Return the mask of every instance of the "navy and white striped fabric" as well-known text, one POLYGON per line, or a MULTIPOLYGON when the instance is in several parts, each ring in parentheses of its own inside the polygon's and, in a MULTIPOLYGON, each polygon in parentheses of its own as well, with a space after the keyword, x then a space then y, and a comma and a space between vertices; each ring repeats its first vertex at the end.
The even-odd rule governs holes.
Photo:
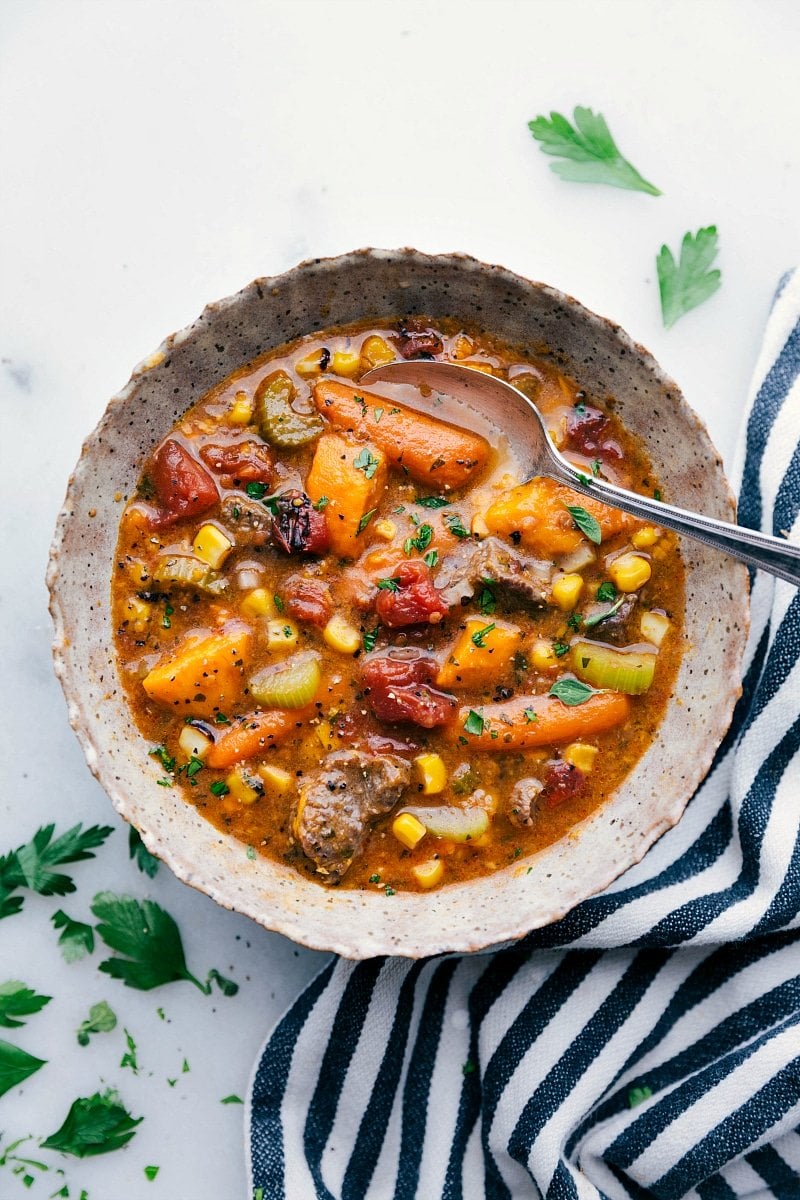
MULTIPOLYGON (((474 956, 445 956, 414 963, 405 960, 333 961, 320 973, 268 1038, 253 1077, 248 1109, 253 1193, 257 1200, 473 1200, 544 1196, 551 1200, 800 1199, 800 593, 761 574, 754 581, 744 692, 714 766, 678 826, 609 889, 511 949, 474 956)), ((767 328, 739 456, 740 521, 800 541, 800 273, 783 280, 767 328)))

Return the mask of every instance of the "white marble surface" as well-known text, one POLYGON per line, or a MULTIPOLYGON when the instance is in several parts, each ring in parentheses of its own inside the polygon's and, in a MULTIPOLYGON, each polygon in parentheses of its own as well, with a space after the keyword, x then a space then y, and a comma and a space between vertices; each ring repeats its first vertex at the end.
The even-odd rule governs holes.
MULTIPOLYGON (((83 763, 52 673, 43 578, 52 526, 81 443, 133 365, 210 301, 303 258, 372 245, 464 250, 560 286, 621 323, 675 375, 729 462, 770 295, 782 271, 799 260, 798 68, 800 9, 792 0, 698 0, 406 3, 130 0, 6 0, 0 7, 0 338, 2 583, 0 851, 28 838, 42 821, 119 823, 83 763), (662 198, 558 182, 527 132, 526 120, 553 107, 567 112, 577 102, 603 110, 625 153, 666 192, 662 198), (719 226, 724 287, 709 303, 667 333, 660 326, 653 258, 661 242, 713 221, 719 226)), ((183 983, 143 995, 100 976, 95 959, 66 967, 48 919, 59 903, 30 897, 22 914, 0 923, 0 980, 18 976, 55 999, 11 1039, 50 1062, 24 1086, 0 1099, 0 1126, 6 1138, 55 1130, 72 1099, 113 1083, 143 1122, 129 1149, 102 1159, 62 1162, 75 1199, 83 1186, 92 1200, 245 1200, 242 1108, 218 1103, 229 1092, 244 1093, 255 1053, 271 1024, 324 960, 215 907, 161 871, 152 885, 129 864, 120 827, 96 861, 75 868, 78 893, 63 903, 69 914, 85 918, 93 892, 108 886, 154 897, 178 916, 192 965, 231 972, 243 985, 236 999, 205 999, 183 983), (78 1048, 73 1031, 92 1003, 106 997, 138 1042, 141 1074, 120 1069, 121 1030, 78 1048), (142 1173, 147 1163, 162 1168, 153 1184, 142 1173)), ((50 1174, 27 1191, 6 1169, 0 1169, 0 1200, 47 1196, 62 1183, 50 1174)))

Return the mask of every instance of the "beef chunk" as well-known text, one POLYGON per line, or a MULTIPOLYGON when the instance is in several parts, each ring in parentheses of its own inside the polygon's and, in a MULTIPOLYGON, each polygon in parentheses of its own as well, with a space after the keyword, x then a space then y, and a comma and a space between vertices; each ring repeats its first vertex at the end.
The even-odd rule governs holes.
POLYGON ((535 808, 543 788, 542 782, 534 777, 517 780, 511 792, 509 817, 512 822, 522 828, 530 827, 533 823, 535 808))
POLYGON ((362 848, 372 821, 394 808, 411 779, 411 767, 403 758, 387 754, 367 755, 355 750, 331 752, 323 761, 320 772, 307 779, 300 793, 294 827, 296 836, 306 856, 314 862, 318 873, 331 882, 338 882, 362 848))
POLYGON ((485 579, 519 594, 534 605, 541 606, 545 604, 552 572, 551 564, 537 560, 516 550, 495 537, 489 537, 479 542, 466 542, 444 558, 436 578, 435 585, 445 603, 454 604, 471 599, 480 583, 485 579))
POLYGON ((328 585, 322 580, 296 573, 285 580, 282 589, 287 610, 291 616, 298 620, 322 627, 326 625, 334 610, 333 602, 328 585))
POLYGON ((229 494, 224 497, 221 506, 221 521, 231 533, 238 546, 263 546, 268 541, 271 523, 270 513, 264 506, 242 494, 229 494))

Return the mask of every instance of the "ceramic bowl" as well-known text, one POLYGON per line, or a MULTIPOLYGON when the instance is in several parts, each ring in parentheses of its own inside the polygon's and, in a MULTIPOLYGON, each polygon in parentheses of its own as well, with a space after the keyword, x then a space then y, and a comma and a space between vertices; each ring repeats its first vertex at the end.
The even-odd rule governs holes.
POLYGON ((609 398, 626 427, 644 441, 667 497, 717 518, 732 519, 735 507, 719 459, 702 424, 651 356, 618 327, 555 289, 459 254, 427 255, 407 249, 399 251, 363 250, 330 259, 313 259, 278 277, 257 280, 229 299, 211 304, 190 327, 171 336, 136 369, 83 447, 59 518, 48 573, 55 632, 55 666, 67 699, 69 718, 92 769, 120 815, 138 829, 147 847, 179 877, 220 903, 311 947, 332 950, 354 959, 386 954, 420 957, 444 951, 473 951, 519 937, 558 918, 625 872, 682 814, 728 727, 739 688, 739 667, 748 625, 746 572, 742 566, 691 541, 680 546, 686 568, 685 650, 675 690, 654 741, 616 793, 561 841, 486 878, 444 887, 433 893, 399 893, 388 901, 382 892, 329 888, 313 882, 282 863, 247 857, 245 845, 215 829, 174 791, 156 786, 160 772, 146 741, 131 722, 115 665, 110 612, 110 581, 120 512, 146 457, 191 403, 246 362, 305 333, 358 320, 420 314, 457 317, 551 358, 596 397, 609 398))

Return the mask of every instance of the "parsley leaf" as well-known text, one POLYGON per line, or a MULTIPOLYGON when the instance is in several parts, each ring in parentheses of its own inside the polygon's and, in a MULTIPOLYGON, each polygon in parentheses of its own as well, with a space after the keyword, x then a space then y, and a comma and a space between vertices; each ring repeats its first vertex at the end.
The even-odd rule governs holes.
POLYGON ((721 272, 717 269, 709 270, 718 252, 717 226, 712 225, 699 229, 694 238, 689 231, 683 237, 678 265, 667 245, 663 245, 656 259, 663 321, 665 328, 671 328, 679 318, 701 304, 717 291, 721 282, 721 272))
POLYGON ((613 616, 622 606, 625 600, 625 596, 621 594, 608 609, 583 618, 584 629, 592 628, 613 616))
POLYGON ((67 915, 63 910, 59 909, 51 918, 55 928, 62 930, 58 943, 65 962, 69 963, 77 961, 94 952, 94 933, 90 925, 74 920, 67 915))
POLYGON ((496 597, 491 585, 492 581, 484 579, 482 588, 477 597, 477 602, 481 612, 485 616, 493 614, 496 609, 496 597))
POLYGON ((154 1181, 159 1173, 160 1167, 157 1165, 148 1165, 143 1168, 145 1176, 148 1181, 154 1181))
POLYGON ((247 483, 245 489, 247 495, 251 498, 258 500, 263 499, 268 490, 267 485, 262 482, 253 481, 247 483))
POLYGON ((222 780, 218 780, 213 782, 212 782, 209 789, 212 795, 218 797, 222 797, 230 793, 230 787, 222 780))
POLYGON ((449 500, 438 496, 425 496, 415 498, 414 503, 420 506, 431 509, 438 509, 447 506, 450 502, 449 500))
MULTIPOLYGON (((192 983, 206 995, 211 993, 211 979, 221 980, 217 972, 211 972, 206 982, 202 982, 189 972, 178 927, 171 915, 152 900, 138 901, 130 896, 117 896, 109 892, 102 892, 95 896, 91 909, 98 921, 97 931, 105 944, 125 957, 112 957, 102 962, 99 969, 114 978, 122 980, 127 986, 140 990, 149 990, 167 983, 184 980, 192 983)), ((227 994, 231 994, 220 982, 221 989, 227 994)))
POLYGON ((365 477, 369 480, 373 478, 381 462, 368 448, 364 447, 354 460, 353 465, 364 472, 365 477))
POLYGON ((221 993, 227 997, 231 997, 237 994, 239 989, 239 985, 221 974, 216 968, 209 970, 206 986, 210 989, 211 982, 215 982, 221 993))
POLYGON ((457 514, 447 514, 444 518, 444 522, 451 533, 458 538, 466 538, 470 536, 469 532, 464 526, 461 517, 457 514))
POLYGON ((134 1119, 125 1108, 116 1092, 110 1089, 102 1094, 96 1093, 89 1097, 76 1099, 71 1106, 62 1126, 42 1143, 43 1148, 57 1150, 80 1158, 102 1154, 119 1149, 132 1139, 136 1128, 144 1118, 134 1119))
POLYGON ((433 569, 438 564, 439 558, 439 554, 436 549, 429 551, 424 555, 424 561, 429 568, 433 569))
POLYGON ((570 647, 569 643, 559 640, 555 640, 552 644, 554 654, 559 658, 564 656, 569 651, 570 647))
POLYGON ((471 639, 472 643, 478 648, 485 648, 486 643, 485 638, 496 628, 496 624, 494 622, 472 633, 471 639))
POLYGON ((379 633, 380 625, 378 624, 371 630, 366 630, 363 635, 362 640, 364 651, 368 653, 374 650, 379 633))
MULTIPOLYGON (((80 823, 52 842, 55 826, 51 824, 39 829, 31 841, 0 861, 0 916, 11 915, 4 903, 2 892, 21 887, 26 887, 42 895, 64 895, 75 891, 75 886, 70 877, 52 870, 57 866, 93 858, 93 850, 100 846, 113 831, 112 827, 93 826, 83 831, 80 823)), ((11 911, 18 911, 22 900, 13 897, 10 902, 11 911)))
POLYGON ((433 528, 428 524, 423 524, 418 527, 416 536, 405 539, 403 548, 406 554, 410 554, 414 548, 421 553, 429 546, 433 536, 433 528))
POLYGON ((31 1015, 39 1011, 50 1001, 51 997, 37 994, 34 990, 27 987, 23 982, 16 980, 11 980, 0 985, 0 1026, 8 1028, 20 1028, 26 1023, 18 1018, 31 1015))
POLYGON ((376 585, 379 590, 386 590, 395 593, 399 590, 399 580, 393 577, 391 578, 387 578, 379 579, 376 585))
POLYGON ((577 706, 583 704, 593 695, 598 694, 596 690, 579 680, 572 678, 565 678, 555 681, 549 690, 548 695, 556 697, 569 707, 577 706))
POLYGON ((43 1066, 47 1060, 41 1060, 12 1044, 0 1039, 0 1096, 24 1081, 43 1066))
POLYGON ((377 511, 377 508, 373 508, 365 513, 361 518, 358 523, 356 535, 360 534, 368 525, 377 511))
POLYGON ((121 1068, 129 1067, 135 1075, 139 1073, 139 1068, 137 1056, 137 1044, 128 1030, 124 1029, 124 1033, 126 1041, 127 1049, 122 1058, 120 1064, 121 1068))
POLYGON ((316 503, 312 504, 314 509, 319 512, 324 510, 330 502, 329 498, 323 494, 316 503))
POLYGON ((529 707, 524 710, 524 715, 526 723, 533 723, 538 721, 538 715, 536 711, 531 707, 529 707))
POLYGON ((614 601, 617 596, 616 586, 611 581, 605 581, 599 585, 596 595, 596 599, 601 602, 607 602, 614 601))
POLYGON ((471 708, 463 725, 465 732, 475 736, 479 736, 483 733, 485 725, 484 717, 471 708))
POLYGON ((91 1034, 111 1031, 117 1026, 117 1017, 105 1000, 91 1006, 89 1011, 89 1015, 81 1024, 76 1032, 78 1044, 84 1047, 89 1044, 91 1034))
POLYGON ((579 182, 604 184, 621 188, 641 191, 654 196, 661 195, 660 190, 642 177, 629 161, 622 156, 602 115, 593 113, 592 109, 576 106, 573 113, 574 127, 562 114, 552 111, 549 118, 540 115, 527 126, 543 153, 565 160, 549 164, 552 171, 562 179, 579 182))
POLYGON ((145 846, 136 827, 130 826, 129 831, 129 858, 135 861, 138 869, 150 878, 155 876, 159 868, 159 861, 145 846))
POLYGON ((234 1104, 243 1104, 244 1102, 241 1097, 235 1094, 231 1094, 221 1099, 220 1103, 225 1105, 234 1104))
POLYGON ((580 532, 584 533, 587 538, 595 544, 600 544, 602 538, 602 534, 600 526, 596 518, 589 513, 586 509, 580 506, 571 506, 567 505, 566 507, 571 516, 576 527, 580 532))

